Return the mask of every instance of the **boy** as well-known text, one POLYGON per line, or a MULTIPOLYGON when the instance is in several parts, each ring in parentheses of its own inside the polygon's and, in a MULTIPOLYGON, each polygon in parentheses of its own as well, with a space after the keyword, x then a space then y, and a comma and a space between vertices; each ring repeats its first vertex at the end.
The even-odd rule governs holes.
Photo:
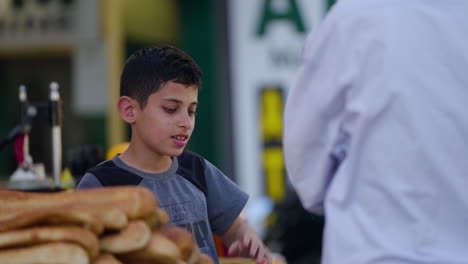
POLYGON ((271 262, 269 253, 256 233, 238 216, 248 200, 248 195, 243 192, 216 167, 201 157, 184 149, 194 129, 198 90, 201 83, 201 71, 191 57, 173 46, 155 46, 139 50, 126 61, 121 78, 120 95, 118 102, 118 110, 122 119, 131 126, 132 135, 128 149, 124 152, 88 171, 76 188, 91 188, 115 185, 138 185, 147 187, 155 194, 161 207, 165 209, 170 217, 170 225, 178 225, 191 231, 202 252, 209 255, 218 263, 212 232, 220 236, 228 248, 228 254, 248 256, 256 259, 257 262, 266 261, 271 262))

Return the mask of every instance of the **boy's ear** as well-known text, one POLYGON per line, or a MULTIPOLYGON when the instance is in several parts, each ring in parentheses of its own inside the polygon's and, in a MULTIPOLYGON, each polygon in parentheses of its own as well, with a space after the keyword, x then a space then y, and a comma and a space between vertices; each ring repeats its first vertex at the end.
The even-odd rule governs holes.
POLYGON ((124 121, 129 124, 133 124, 135 121, 136 117, 135 113, 135 109, 137 102, 133 99, 127 96, 124 96, 120 97, 117 103, 118 110, 119 114, 123 120, 124 121))

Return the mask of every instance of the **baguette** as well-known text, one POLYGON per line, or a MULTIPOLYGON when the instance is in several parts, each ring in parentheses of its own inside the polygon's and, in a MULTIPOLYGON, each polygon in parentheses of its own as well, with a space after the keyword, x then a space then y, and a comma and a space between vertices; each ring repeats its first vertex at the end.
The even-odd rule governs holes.
POLYGON ((140 220, 134 220, 129 223, 127 227, 123 229, 119 232, 115 234, 108 235, 102 236, 99 242, 101 249, 106 252, 115 253, 124 253, 141 249, 147 245, 150 240, 151 236, 151 230, 144 221, 140 220))
POLYGON ((109 187, 77 190, 73 191, 65 191, 53 193, 37 193, 8 190, 0 190, 0 203, 3 208, 9 207, 12 208, 47 208, 59 206, 67 206, 78 203, 91 203, 95 205, 113 206, 123 211, 129 219, 137 219, 151 214, 158 204, 154 195, 148 188, 137 186, 118 186, 114 187, 109 187))
MULTIPOLYGON (((99 218, 102 223, 104 229, 119 230, 125 227, 128 223, 128 219, 126 215, 119 209, 111 206, 101 205, 96 205, 89 203, 77 203, 79 202, 68 205, 76 208, 76 210, 86 211, 94 215, 99 218)), ((21 207, 19 208, 6 207, 0 204, 0 221, 6 219, 10 219, 15 216, 22 214, 26 212, 41 209, 56 209, 61 208, 57 206, 26 208, 21 207)))
POLYGON ((89 203, 84 203, 76 205, 84 210, 88 210, 96 215, 101 221, 103 225, 104 229, 115 230, 120 230, 125 227, 126 227, 128 223, 128 219, 126 214, 122 210, 111 205, 107 206, 106 204, 98 205, 97 206, 89 203))
POLYGON ((78 225, 97 234, 101 234, 103 230, 102 222, 91 212, 82 210, 78 207, 74 206, 69 207, 47 208, 45 209, 37 208, 20 211, 14 214, 6 213, 0 211, 1 218, 0 221, 0 232, 27 227, 35 225, 66 224, 71 224, 78 225))
POLYGON ((98 255, 99 249, 99 245, 98 240, 95 234, 85 229, 74 226, 43 226, 41 227, 36 227, 25 229, 9 231, 0 233, 0 248, 22 247, 50 242, 66 242, 75 243, 84 248, 92 259, 98 255))
POLYGON ((151 229, 156 229, 162 226, 167 224, 169 221, 169 217, 167 213, 164 209, 158 207, 158 208, 155 209, 153 213, 147 216, 142 218, 151 229))
POLYGON ((116 257, 120 260, 125 263, 137 263, 141 264, 146 263, 171 264, 177 264, 182 262, 182 259, 180 249, 174 243, 159 232, 153 231, 151 238, 147 246, 142 249, 135 251, 130 252, 123 254, 117 254, 116 257))
POLYGON ((56 242, 54 243, 42 244, 29 247, 6 249, 0 250, 0 263, 5 264, 81 264, 90 264, 89 256, 83 248, 75 244, 60 242, 56 242))
POLYGON ((176 244, 180 248, 182 260, 189 264, 192 264, 198 262, 199 257, 201 253, 191 233, 183 228, 176 226, 164 226, 160 228, 159 232, 166 237, 176 244))

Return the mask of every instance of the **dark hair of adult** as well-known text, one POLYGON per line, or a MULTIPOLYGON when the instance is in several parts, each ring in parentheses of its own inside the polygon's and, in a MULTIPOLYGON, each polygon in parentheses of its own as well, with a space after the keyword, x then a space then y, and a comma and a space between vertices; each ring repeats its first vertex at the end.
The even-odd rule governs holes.
POLYGON ((138 101, 141 108, 145 107, 149 96, 157 91, 166 82, 171 81, 189 86, 195 85, 198 89, 201 85, 201 77, 202 73, 199 67, 191 57, 179 49, 169 45, 153 46, 140 49, 130 56, 125 63, 120 82, 120 96, 128 96, 138 101))

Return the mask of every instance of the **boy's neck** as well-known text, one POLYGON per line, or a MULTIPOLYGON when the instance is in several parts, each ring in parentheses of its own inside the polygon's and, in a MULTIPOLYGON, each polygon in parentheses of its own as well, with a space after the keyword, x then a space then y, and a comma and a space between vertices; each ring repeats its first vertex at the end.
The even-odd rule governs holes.
POLYGON ((134 151, 133 152, 130 146, 125 152, 119 155, 119 158, 126 164, 139 170, 150 173, 159 173, 167 171, 172 165, 172 160, 170 156, 141 155, 134 151))

